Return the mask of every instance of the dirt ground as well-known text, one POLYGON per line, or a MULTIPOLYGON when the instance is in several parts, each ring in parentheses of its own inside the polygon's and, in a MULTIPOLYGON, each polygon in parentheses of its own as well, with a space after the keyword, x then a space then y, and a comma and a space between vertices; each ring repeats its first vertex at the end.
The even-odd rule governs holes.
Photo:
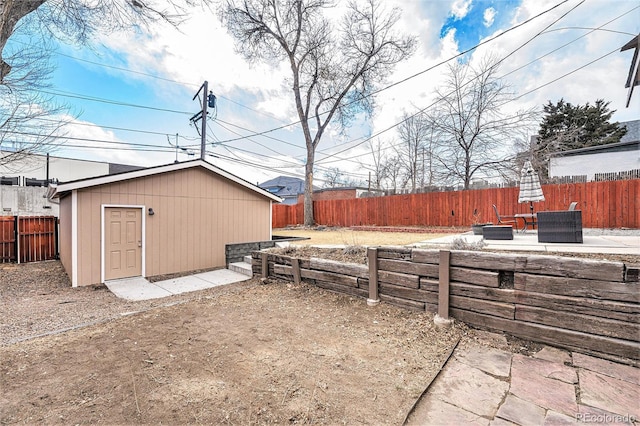
POLYGON ((122 302, 103 289, 71 289, 58 262, 0 267, 0 287, 3 302, 0 313, 0 323, 15 342, 4 341, 0 351, 0 423, 120 424, 145 423, 270 424, 274 423, 363 424, 399 424, 434 375, 459 337, 473 332, 461 325, 447 331, 435 330, 431 314, 412 312, 384 304, 369 308, 362 299, 331 293, 314 287, 274 281, 262 286, 254 280, 153 303, 122 302), (69 331, 15 343, 16 339, 85 323, 90 316, 95 324, 69 331), (93 297, 110 307, 102 312, 98 305, 89 313, 93 297), (18 281, 25 283, 21 286, 9 285, 18 281))
MULTIPOLYGON (((511 338, 498 339, 460 324, 449 330, 436 330, 431 314, 408 311, 384 303, 370 308, 363 299, 333 293, 304 284, 298 285, 273 280, 264 286, 255 280, 150 301, 130 302, 118 299, 104 287, 72 288, 59 261, 17 265, 0 265, 0 424, 129 424, 152 423, 185 424, 272 424, 276 423, 361 424, 400 424, 417 398, 437 373, 456 342, 478 341, 515 352, 530 353, 540 350, 540 345, 511 338)), ((364 262, 364 250, 352 244, 404 244, 436 237, 432 234, 402 234, 408 241, 385 232, 375 238, 393 238, 391 242, 365 238, 361 230, 355 236, 343 230, 335 230, 348 249, 329 256, 351 262, 364 262)), ((307 247, 308 255, 320 255, 307 247)), ((315 231, 323 236, 331 231, 315 231)))

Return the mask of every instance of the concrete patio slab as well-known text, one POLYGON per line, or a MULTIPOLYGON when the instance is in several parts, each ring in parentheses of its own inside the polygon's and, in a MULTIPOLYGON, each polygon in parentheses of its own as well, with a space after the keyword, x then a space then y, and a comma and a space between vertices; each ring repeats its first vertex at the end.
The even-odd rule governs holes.
POLYGON ((526 251, 535 251, 557 253, 567 252, 586 253, 621 254, 640 254, 640 237, 635 232, 631 235, 589 235, 590 230, 585 229, 585 235, 583 235, 583 243, 538 243, 536 231, 514 232, 514 240, 484 240, 482 236, 474 235, 470 232, 456 235, 452 235, 420 242, 412 245, 419 247, 429 247, 440 248, 448 246, 455 240, 461 239, 470 244, 478 243, 484 241, 486 249, 495 250, 526 251))

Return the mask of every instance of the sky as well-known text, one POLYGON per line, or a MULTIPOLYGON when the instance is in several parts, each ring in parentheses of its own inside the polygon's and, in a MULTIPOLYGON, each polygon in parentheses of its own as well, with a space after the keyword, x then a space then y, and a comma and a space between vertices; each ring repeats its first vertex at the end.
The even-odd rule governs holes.
MULTIPOLYGON (((179 29, 158 24, 144 30, 95 36, 86 47, 56 41, 51 63, 55 66, 48 93, 69 107, 71 124, 65 130, 70 138, 53 155, 144 166, 151 166, 200 157, 200 123, 192 124, 189 119, 202 108, 198 98, 192 100, 205 81, 218 100, 207 121, 207 161, 256 184, 281 174, 303 178, 305 155, 304 141, 297 120, 285 65, 248 64, 234 49, 234 41, 211 11, 197 8, 179 29)), ((634 51, 619 51, 640 29, 640 4, 634 0, 383 0, 384 7, 398 6, 403 12, 396 30, 416 36, 419 44, 413 57, 398 65, 383 86, 399 83, 377 94, 375 111, 370 119, 362 117, 343 133, 333 125, 319 146, 316 156, 316 183, 321 187, 324 171, 338 166, 348 178, 366 183, 372 160, 365 140, 372 135, 388 145, 398 140, 397 126, 405 112, 411 113, 432 103, 435 90, 443 84, 448 64, 460 53, 482 44, 463 57, 472 65, 488 55, 507 59, 499 71, 517 98, 504 107, 505 114, 563 99, 575 105, 604 99, 615 112, 611 120, 623 122, 640 118, 640 88, 635 92, 629 107, 625 107, 628 89, 624 88, 634 51)))

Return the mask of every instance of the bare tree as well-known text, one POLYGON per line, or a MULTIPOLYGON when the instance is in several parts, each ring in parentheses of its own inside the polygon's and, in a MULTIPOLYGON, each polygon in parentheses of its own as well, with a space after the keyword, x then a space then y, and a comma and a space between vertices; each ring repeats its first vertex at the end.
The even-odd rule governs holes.
POLYGON ((315 152, 330 123, 336 119, 343 130, 359 112, 371 113, 374 106, 373 95, 377 85, 387 77, 397 63, 405 59, 414 51, 415 39, 396 35, 393 29, 400 16, 398 8, 386 12, 376 0, 353 1, 348 4, 347 11, 339 25, 333 25, 324 14, 325 10, 333 6, 333 2, 326 0, 226 0, 226 5, 221 12, 221 17, 237 44, 236 49, 250 61, 287 62, 291 70, 291 88, 297 113, 305 139, 307 155, 305 169, 304 224, 310 225, 314 224, 312 198, 315 152))
POLYGON ((398 189, 404 189, 405 182, 404 184, 405 179, 403 179, 402 166, 397 156, 393 156, 385 159, 382 166, 384 170, 386 175, 385 180, 386 183, 385 188, 390 190, 394 193, 396 193, 398 189))
POLYGON ((404 113, 402 122, 398 127, 401 142, 397 148, 398 159, 402 167, 406 181, 409 185, 412 192, 416 192, 417 186, 424 186, 425 182, 425 160, 431 158, 431 151, 427 152, 430 146, 430 138, 433 133, 431 125, 424 115, 420 114, 408 115, 410 114, 404 113))
POLYGON ((512 96, 504 82, 497 78, 498 63, 490 58, 482 61, 478 69, 463 63, 450 64, 448 78, 442 87, 436 91, 437 103, 427 114, 436 133, 436 144, 434 156, 440 170, 439 181, 444 184, 463 183, 464 189, 469 189, 473 177, 478 175, 493 176, 497 174, 501 176, 509 175, 511 170, 512 146, 515 141, 514 135, 519 134, 533 125, 537 115, 536 110, 519 111, 510 115, 502 111, 502 105, 509 101, 512 96))
POLYGON ((384 143, 380 138, 374 139, 376 140, 370 139, 368 142, 368 146, 371 152, 373 163, 373 173, 370 179, 370 186, 374 189, 380 190, 384 188, 384 183, 388 176, 388 168, 386 167, 386 163, 388 156, 385 152, 384 143))
MULTIPOLYGON (((0 55, 8 40, 15 31, 18 24, 28 25, 31 31, 57 38, 67 38, 79 43, 85 43, 92 34, 98 31, 108 32, 140 26, 145 26, 152 22, 160 20, 177 26, 185 18, 187 8, 197 5, 207 4, 210 0, 171 0, 167 1, 117 0, 0 0, 0 55)), ((10 73, 11 65, 0 56, 0 83, 10 73)))
POLYGON ((337 167, 331 167, 323 172, 324 184, 323 186, 326 188, 334 188, 339 186, 343 186, 342 182, 344 181, 344 175, 342 171, 337 167))
POLYGON ((346 173, 338 167, 330 167, 323 172, 324 184, 323 186, 326 188, 349 187, 356 187, 363 186, 363 182, 355 178, 351 177, 346 173))
MULTIPOLYGON (((64 122, 58 115, 66 112, 67 108, 52 101, 51 97, 44 94, 42 90, 47 87, 47 81, 51 71, 49 63, 48 51, 40 47, 26 46, 16 51, 5 49, 5 57, 12 65, 12 70, 9 75, 5 76, 0 86, 0 165, 19 164, 26 165, 21 161, 30 154, 44 151, 51 152, 59 143, 64 122)), ((19 169, 11 169, 17 173, 19 169)))

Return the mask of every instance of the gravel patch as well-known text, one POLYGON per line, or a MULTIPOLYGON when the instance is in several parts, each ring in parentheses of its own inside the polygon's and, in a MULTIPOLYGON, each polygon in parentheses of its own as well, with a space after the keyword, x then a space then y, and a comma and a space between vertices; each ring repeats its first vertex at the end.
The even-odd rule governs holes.
POLYGON ((4 346, 43 335, 54 334, 89 325, 101 323, 135 313, 161 307, 184 303, 193 300, 199 300, 213 294, 236 291, 244 286, 244 282, 159 299, 140 301, 129 301, 118 298, 104 286, 86 286, 73 288, 63 267, 59 261, 18 264, 0 264, 0 341, 0 346, 4 346))

